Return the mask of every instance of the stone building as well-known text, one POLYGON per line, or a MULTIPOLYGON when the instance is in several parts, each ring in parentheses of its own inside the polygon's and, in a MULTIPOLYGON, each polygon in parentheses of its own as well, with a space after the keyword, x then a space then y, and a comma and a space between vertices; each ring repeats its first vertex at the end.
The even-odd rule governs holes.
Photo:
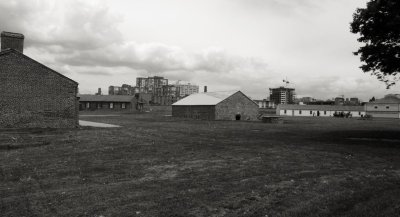
POLYGON ((258 105, 252 100, 240 91, 224 91, 220 92, 208 92, 193 94, 186 97, 172 105, 172 116, 178 117, 207 120, 234 120, 238 119, 245 120, 257 120, 258 110, 258 105))
POLYGON ((2 32, 1 37, 0 68, 0 128, 8 127, 13 128, 40 127, 65 128, 78 127, 78 102, 77 97, 78 83, 23 54, 24 35, 18 33, 2 32))
POLYGON ((400 118, 400 95, 388 95, 384 97, 384 98, 369 102, 366 105, 366 113, 371 116, 375 118, 396 118, 396 119, 400 118))

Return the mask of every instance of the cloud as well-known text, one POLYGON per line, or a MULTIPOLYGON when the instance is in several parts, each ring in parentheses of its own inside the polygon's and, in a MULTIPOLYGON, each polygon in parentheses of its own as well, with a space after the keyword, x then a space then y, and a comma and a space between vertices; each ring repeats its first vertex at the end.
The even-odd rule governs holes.
MULTIPOLYGON (((0 24, 1 30, 23 33, 26 37, 25 42, 27 55, 80 82, 80 91, 89 91, 98 87, 126 83, 134 85, 136 76, 160 75, 172 80, 184 80, 203 85, 208 85, 210 90, 240 89, 256 98, 266 98, 269 88, 279 86, 286 74, 294 84, 298 94, 324 98, 334 97, 342 93, 368 97, 373 88, 381 88, 378 82, 362 74, 358 68, 359 62, 350 55, 356 48, 356 40, 348 36, 348 23, 352 13, 352 7, 342 7, 346 1, 282 0, 247 0, 194 2, 182 5, 180 1, 172 1, 167 4, 170 10, 176 9, 176 13, 171 13, 167 10, 155 10, 160 13, 149 16, 152 5, 160 2, 144 3, 137 1, 129 12, 137 15, 134 22, 126 22, 127 13, 123 16, 112 10, 117 7, 108 7, 113 1, 66 0, 51 1, 47 0, 35 0, 28 4, 22 0, 0 1, 0 24), (194 10, 198 13, 190 13, 192 20, 188 18, 185 9, 194 10), (141 4, 148 4, 145 11, 139 11, 141 4), (201 11, 212 11, 206 19, 201 11), (210 47, 209 43, 219 45, 210 47), (200 32, 198 26, 204 26, 200 32), (199 4, 205 8, 197 8, 199 4), (124 27, 122 34, 120 26, 124 27), (226 9, 222 12, 219 7, 226 9), (129 34, 132 38, 126 39, 129 34)), ((128 2, 115 2, 120 7, 125 7, 128 2)), ((358 0, 354 7, 364 0, 358 0)))
POLYGON ((110 12, 106 5, 98 4, 94 2, 74 0, 70 1, 59 1, 55 2, 42 0, 33 1, 28 4, 22 0, 14 0, 12 1, 4 1, 0 2, 0 24, 6 31, 22 32, 26 37, 26 47, 33 47, 37 46, 42 47, 62 46, 64 51, 72 52, 75 50, 95 49, 111 43, 122 43, 122 35, 117 28, 122 18, 110 12))

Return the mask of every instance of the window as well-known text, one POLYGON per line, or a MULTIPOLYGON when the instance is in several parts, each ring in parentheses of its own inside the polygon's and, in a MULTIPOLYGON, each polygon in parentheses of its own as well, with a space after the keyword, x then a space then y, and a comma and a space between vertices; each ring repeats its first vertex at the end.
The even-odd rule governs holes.
POLYGON ((124 103, 122 103, 121 108, 124 109, 126 108, 126 104, 124 103))
POLYGON ((110 104, 110 109, 113 109, 114 106, 112 101, 110 104))
POLYGON ((375 109, 378 109, 378 106, 374 106, 375 109))
POLYGON ((310 116, 312 113, 312 111, 310 111, 310 116))
POLYGON ((284 114, 287 114, 287 110, 284 110, 284 114))
POLYGON ((387 106, 386 105, 386 109, 389 109, 391 107, 387 106))
POLYGON ((299 114, 302 114, 302 110, 299 110, 299 114))
POLYGON ((324 115, 328 114, 326 113, 328 112, 324 111, 324 115))
POLYGON ((90 103, 88 101, 86 104, 86 108, 90 108, 90 103))

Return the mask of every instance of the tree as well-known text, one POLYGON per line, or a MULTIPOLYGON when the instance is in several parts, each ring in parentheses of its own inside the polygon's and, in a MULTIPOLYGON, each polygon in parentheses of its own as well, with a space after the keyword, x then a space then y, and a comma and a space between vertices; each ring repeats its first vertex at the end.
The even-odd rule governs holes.
POLYGON ((375 97, 374 96, 368 101, 370 102, 374 102, 375 101, 375 97))
POLYGON ((400 0, 370 0, 367 4, 367 8, 358 8, 353 15, 353 20, 351 23, 351 32, 355 34, 360 33, 359 41, 366 44, 353 53, 356 55, 360 55, 360 60, 365 63, 360 67, 365 73, 369 72, 385 83, 388 89, 398 81, 399 81, 400 65, 400 0))

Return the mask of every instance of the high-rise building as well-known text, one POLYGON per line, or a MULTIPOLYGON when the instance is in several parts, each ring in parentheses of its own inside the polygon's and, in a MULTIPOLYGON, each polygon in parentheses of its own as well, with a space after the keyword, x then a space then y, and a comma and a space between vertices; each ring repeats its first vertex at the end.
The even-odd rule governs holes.
POLYGON ((293 88, 287 88, 282 86, 278 88, 270 88, 270 101, 274 102, 275 105, 282 104, 293 104, 295 99, 295 89, 293 88))
POLYGON ((184 97, 190 95, 194 93, 199 93, 199 86, 197 85, 192 84, 188 83, 186 84, 182 84, 178 81, 175 86, 179 88, 179 95, 180 97, 184 97))
POLYGON ((122 87, 116 86, 109 86, 109 89, 108 94, 111 95, 122 95, 122 87))
POLYGON ((150 77, 146 78, 140 77, 136 78, 136 86, 139 90, 140 93, 150 93, 155 94, 161 92, 159 91, 163 91, 159 89, 161 88, 165 85, 168 85, 168 79, 164 79, 163 77, 157 76, 153 76, 155 77, 150 77))

